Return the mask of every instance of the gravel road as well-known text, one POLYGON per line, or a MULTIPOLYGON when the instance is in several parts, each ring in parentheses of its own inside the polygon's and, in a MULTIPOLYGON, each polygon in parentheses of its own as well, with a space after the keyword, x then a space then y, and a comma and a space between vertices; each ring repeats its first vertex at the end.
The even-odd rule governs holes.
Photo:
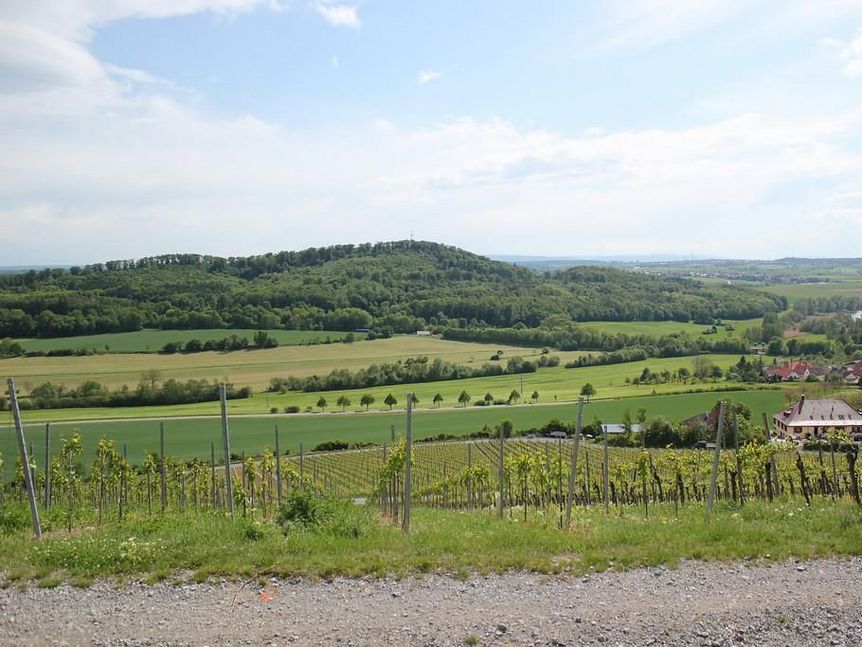
POLYGON ((552 577, 518 573, 486 577, 475 575, 464 581, 438 575, 401 580, 337 579, 330 581, 272 580, 265 586, 229 581, 214 584, 148 585, 136 582, 119 589, 104 581, 85 591, 66 586, 53 589, 0 590, 0 645, 216 645, 227 644, 274 645, 584 645, 861 645, 862 637, 862 558, 791 562, 771 566, 684 564, 677 570, 651 568, 619 573, 607 572, 586 577, 552 577))

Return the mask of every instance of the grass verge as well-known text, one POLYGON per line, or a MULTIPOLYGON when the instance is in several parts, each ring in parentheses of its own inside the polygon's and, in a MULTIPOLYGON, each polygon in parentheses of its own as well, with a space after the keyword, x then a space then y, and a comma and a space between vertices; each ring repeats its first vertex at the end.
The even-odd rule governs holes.
POLYGON ((35 578, 39 586, 54 586, 62 580, 84 587, 95 577, 144 577, 156 582, 174 572, 187 572, 198 581, 212 576, 251 577, 258 575, 324 577, 338 576, 401 576, 414 573, 443 572, 462 578, 469 572, 532 571, 542 573, 579 573, 610 568, 623 569, 664 564, 673 567, 682 559, 719 560, 809 558, 817 556, 862 554, 862 512, 849 502, 820 502, 811 508, 792 498, 770 503, 754 501, 741 508, 719 503, 712 521, 706 521, 702 507, 685 508, 676 514, 671 506, 653 507, 647 520, 639 510, 606 513, 600 509, 577 510, 572 530, 558 530, 558 511, 532 512, 528 522, 514 520, 520 513, 499 520, 493 513, 416 509, 410 536, 379 518, 373 508, 345 506, 333 522, 316 529, 296 528, 286 533, 273 522, 241 519, 232 522, 223 515, 208 514, 138 518, 97 528, 86 528, 67 535, 63 530, 49 530, 43 542, 35 542, 23 529, 0 536, 0 567, 6 584, 35 578))

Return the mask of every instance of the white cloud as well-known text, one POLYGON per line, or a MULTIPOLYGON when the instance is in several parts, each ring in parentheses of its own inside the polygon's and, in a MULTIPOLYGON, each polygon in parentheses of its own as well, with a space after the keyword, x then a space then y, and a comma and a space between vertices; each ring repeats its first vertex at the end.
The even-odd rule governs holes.
POLYGON ((855 38, 847 42, 843 42, 835 39, 827 39, 823 42, 828 46, 836 50, 837 54, 844 62, 844 74, 848 76, 862 76, 862 28, 860 27, 855 38))
POLYGON ((105 71, 113 76, 127 80, 135 83, 151 85, 156 85, 169 86, 173 84, 167 80, 140 69, 126 68, 110 64, 104 66, 105 71))
POLYGON ((742 0, 697 0, 693 2, 681 2, 677 0, 639 0, 635 3, 628 0, 614 0, 607 5, 605 30, 596 46, 600 50, 633 47, 650 47, 662 44, 711 27, 725 20, 747 4, 742 0))
MULTIPOLYGON (((398 239, 415 230, 417 238, 440 240, 485 252, 604 253, 696 252, 723 256, 809 254, 848 255, 858 253, 862 157, 855 143, 862 135, 862 111, 810 112, 794 119, 775 112, 714 119, 697 127, 634 130, 590 129, 580 136, 517 127, 507 120, 451 119, 427 128, 409 128, 380 119, 349 129, 295 130, 251 116, 219 118, 194 109, 171 95, 171 87, 144 71, 106 66, 86 49, 91 28, 116 17, 199 10, 238 11, 262 4, 248 0, 49 2, 0 4, 0 218, 5 243, 4 264, 92 261, 182 250, 231 255, 348 241, 398 239), (129 92, 129 84, 147 86, 147 92, 129 92)), ((677 24, 699 24, 692 18, 677 24)))
POLYGON ((5 0, 0 5, 0 19, 35 26, 60 36, 86 42, 92 34, 92 29, 99 25, 126 18, 162 18, 192 14, 207 11, 224 14, 247 11, 259 6, 273 6, 269 0, 64 0, 60 3, 53 0, 5 0))
POLYGON ((343 26, 355 28, 361 27, 361 21, 358 15, 356 7, 331 0, 319 0, 311 3, 310 7, 323 17, 328 23, 334 26, 343 26))
POLYGON ((421 70, 417 76, 417 84, 423 85, 428 83, 441 77, 442 76, 442 72, 434 70, 421 70))
POLYGON ((521 130, 505 120, 452 119, 428 129, 403 130, 379 120, 357 130, 338 132, 298 132, 253 118, 212 119, 165 98, 151 97, 114 109, 110 118, 96 114, 63 120, 63 132, 51 134, 45 117, 0 130, 5 154, 0 160, 0 217, 17 261, 86 261, 180 249, 230 255, 343 241, 392 239, 412 229, 419 238, 436 239, 445 231, 449 242, 482 251, 529 250, 551 253, 643 253, 678 250, 727 256, 804 253, 810 237, 798 234, 817 224, 819 241, 830 254, 851 254, 857 235, 862 154, 846 149, 843 142, 862 131, 862 110, 793 121, 755 113, 694 128, 598 133, 577 138, 542 130, 521 130), (778 205, 770 197, 778 192, 789 196, 778 205), (34 241, 33 231, 51 232, 34 241))
POLYGON ((101 63, 76 43, 54 35, 46 31, 23 24, 0 21, 0 93, 33 92, 48 88, 79 86, 104 81, 104 71, 101 63))
POLYGON ((271 6, 271 0, 65 0, 59 3, 48 0, 8 0, 0 4, 0 117, 12 117, 24 114, 79 114, 98 107, 112 107, 130 100, 127 94, 133 84, 159 85, 168 86, 169 82, 158 78, 143 70, 134 70, 103 64, 88 51, 88 44, 95 28, 106 23, 126 18, 152 18, 185 15, 205 11, 226 14, 250 10, 258 6, 271 6))
POLYGON ((610 0, 600 6, 598 24, 588 24, 580 39, 589 44, 587 49, 601 52, 629 49, 648 49, 722 28, 734 21, 734 29, 726 35, 726 46, 734 47, 741 41, 761 42, 765 39, 779 39, 785 41, 791 36, 811 31, 862 14, 862 6, 858 0, 760 0, 753 2, 749 0, 610 0))

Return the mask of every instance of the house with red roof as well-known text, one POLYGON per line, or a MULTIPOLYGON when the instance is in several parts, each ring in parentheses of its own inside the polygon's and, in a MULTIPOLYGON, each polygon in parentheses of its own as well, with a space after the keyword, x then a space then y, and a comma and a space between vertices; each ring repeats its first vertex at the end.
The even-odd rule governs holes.
POLYGON ((813 367, 806 362, 800 360, 788 362, 778 367, 764 367, 764 373, 768 381, 774 382, 803 381, 807 380, 812 373, 813 367))

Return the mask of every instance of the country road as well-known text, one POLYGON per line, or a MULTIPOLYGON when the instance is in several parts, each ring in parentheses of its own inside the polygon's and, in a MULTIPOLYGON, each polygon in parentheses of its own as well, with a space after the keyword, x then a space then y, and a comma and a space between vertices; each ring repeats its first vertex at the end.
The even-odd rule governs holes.
POLYGON ((861 645, 862 559, 828 559, 763 566, 685 563, 677 570, 650 568, 620 573, 608 572, 585 577, 559 577, 520 573, 486 576, 474 575, 462 581, 441 575, 391 580, 337 578, 331 581, 270 580, 262 587, 257 581, 147 585, 135 582, 118 589, 113 582, 101 582, 84 591, 64 585, 54 589, 0 590, 0 645, 442 645, 861 645))

